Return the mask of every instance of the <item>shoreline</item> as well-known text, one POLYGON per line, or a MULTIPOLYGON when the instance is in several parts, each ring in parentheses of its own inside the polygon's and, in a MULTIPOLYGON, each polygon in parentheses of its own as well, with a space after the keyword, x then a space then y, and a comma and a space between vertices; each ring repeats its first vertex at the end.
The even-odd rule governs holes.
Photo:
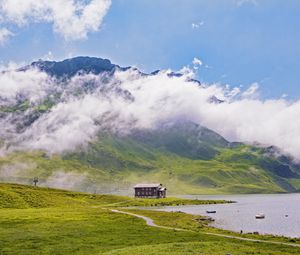
MULTIPOLYGON (((153 208, 154 210, 168 212, 182 211, 181 212, 196 216, 211 217, 214 221, 210 223, 211 227, 219 229, 223 231, 229 231, 239 234, 242 229, 242 234, 247 234, 251 235, 255 234, 264 235, 270 235, 280 237, 293 238, 300 239, 298 228, 299 222, 297 219, 299 209, 296 202, 299 201, 299 193, 290 193, 283 197, 279 194, 272 194, 270 198, 268 195, 246 195, 216 196, 210 197, 214 199, 236 199, 235 203, 229 203, 228 206, 223 205, 203 205, 195 206, 197 205, 175 206, 177 207, 170 206, 158 208, 153 208), (266 219, 256 219, 255 214, 262 213, 266 215, 266 219), (216 214, 212 213, 207 213, 207 211, 216 211, 216 214), (285 202, 285 207, 282 206, 284 202, 285 202)), ((198 199, 209 198, 208 196, 203 197, 197 196, 198 199)))
MULTIPOLYGON (((231 237, 239 239, 256 239, 260 241, 280 242, 296 244, 300 246, 300 237, 291 237, 287 236, 264 233, 253 233, 247 232, 239 233, 241 232, 220 228, 215 226, 211 226, 211 222, 207 216, 201 215, 194 215, 190 214, 180 211, 163 211, 157 210, 153 208, 133 208, 131 209, 122 207, 120 208, 116 208, 117 212, 119 210, 129 214, 131 213, 136 214, 143 217, 147 217, 151 218, 151 222, 156 225, 160 225, 164 228, 168 228, 172 225, 169 220, 164 222, 166 224, 161 224, 160 220, 160 216, 166 215, 167 218, 171 216, 176 218, 176 220, 180 221, 180 218, 187 218, 191 221, 203 224, 201 227, 195 226, 195 228, 191 227, 189 223, 182 229, 189 232, 189 230, 202 233, 204 231, 210 234, 231 237), (176 217, 173 215, 177 215, 176 217), (202 219, 207 218, 204 220, 202 219)), ((175 224, 176 228, 180 228, 179 225, 175 224)))

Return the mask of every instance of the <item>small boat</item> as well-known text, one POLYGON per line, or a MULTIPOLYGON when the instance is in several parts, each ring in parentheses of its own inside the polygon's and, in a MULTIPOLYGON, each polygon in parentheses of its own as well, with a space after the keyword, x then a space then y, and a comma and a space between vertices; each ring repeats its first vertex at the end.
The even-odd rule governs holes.
POLYGON ((255 216, 256 219, 264 219, 265 217, 265 215, 261 213, 257 214, 255 216))
POLYGON ((207 210, 206 213, 216 213, 216 211, 214 210, 207 210))

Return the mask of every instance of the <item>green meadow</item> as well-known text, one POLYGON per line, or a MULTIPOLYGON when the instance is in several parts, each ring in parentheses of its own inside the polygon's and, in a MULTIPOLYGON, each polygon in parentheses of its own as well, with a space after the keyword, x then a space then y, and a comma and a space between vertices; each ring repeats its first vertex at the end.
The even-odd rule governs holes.
MULTIPOLYGON (((212 230, 205 221, 199 221, 193 216, 181 213, 169 213, 163 212, 134 210, 133 212, 153 218, 157 224, 166 226, 183 228, 189 231, 179 231, 147 226, 144 220, 128 215, 112 212, 111 208, 118 208, 125 211, 124 206, 143 205, 154 205, 154 200, 135 199, 127 197, 108 195, 98 195, 12 184, 0 184, 0 254, 142 254, 280 254, 299 254, 300 248, 283 245, 277 245, 265 243, 255 243, 204 234, 212 230)), ((177 204, 208 203, 208 201, 176 199, 171 198, 161 201, 167 204, 177 204)), ((283 242, 294 243, 296 240, 282 239, 283 242)), ((279 240, 269 236, 267 240, 279 240)), ((132 208, 125 207, 129 210, 133 210, 132 208)))

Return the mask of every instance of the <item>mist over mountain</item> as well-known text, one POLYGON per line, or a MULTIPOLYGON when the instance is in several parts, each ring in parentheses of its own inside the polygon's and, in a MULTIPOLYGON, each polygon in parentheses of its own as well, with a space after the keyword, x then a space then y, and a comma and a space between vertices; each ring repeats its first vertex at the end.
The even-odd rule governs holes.
MULTIPOLYGON (((49 61, 39 61, 15 71, 3 72, 3 83, 8 81, 7 85, 2 88, 1 101, 1 119, 7 128, 2 130, 3 141, 11 141, 8 146, 12 144, 19 145, 25 144, 30 149, 44 149, 51 152, 60 152, 74 149, 90 140, 99 130, 108 128, 116 132, 129 133, 131 128, 158 126, 160 121, 148 119, 144 114, 137 109, 140 99, 133 95, 131 89, 126 87, 130 83, 138 85, 140 79, 151 80, 156 76, 162 74, 158 72, 147 75, 134 68, 129 67, 125 68, 113 64, 107 59, 84 57, 78 57, 59 62, 49 61), (60 144, 61 136, 71 138, 65 141, 65 147, 60 144), (69 129, 73 131, 68 133, 69 129)), ((179 73, 168 72, 162 75, 169 79, 178 78, 192 82, 189 78, 179 73)), ((169 121, 162 118, 162 122, 169 121)), ((138 92, 139 88, 133 88, 138 92)))
POLYGON ((300 102, 288 102, 282 99, 262 101, 254 97, 257 89, 252 86, 244 91, 215 84, 200 84, 194 77, 191 69, 185 68, 180 71, 163 70, 145 74, 135 68, 117 66, 106 59, 86 57, 77 57, 58 62, 40 60, 22 68, 3 71, 0 75, 0 143, 1 148, 0 175, 3 181, 27 182, 35 175, 39 175, 44 185, 64 187, 65 183, 74 183, 74 189, 96 188, 101 186, 102 191, 126 189, 136 182, 143 181, 164 181, 174 193, 176 186, 182 193, 205 192, 275 192, 297 191, 300 187, 299 164, 298 122, 288 121, 297 117, 300 102))

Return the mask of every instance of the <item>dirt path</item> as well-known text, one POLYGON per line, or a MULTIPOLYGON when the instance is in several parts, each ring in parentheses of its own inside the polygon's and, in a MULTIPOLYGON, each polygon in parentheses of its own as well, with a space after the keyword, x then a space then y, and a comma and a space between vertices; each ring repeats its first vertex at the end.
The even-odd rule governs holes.
POLYGON ((149 226, 161 228, 166 229, 181 231, 193 232, 194 231, 184 229, 168 227, 164 226, 161 226, 154 223, 153 219, 152 219, 148 217, 132 213, 128 212, 121 211, 119 210, 111 209, 112 212, 120 213, 130 215, 135 217, 140 218, 146 221, 146 224, 149 226))
MULTIPOLYGON (((300 249, 300 244, 287 243, 283 242, 273 241, 264 240, 248 238, 241 237, 229 235, 215 233, 207 232, 201 232, 201 234, 203 234, 221 237, 235 239, 245 241, 274 244, 290 246, 297 247, 299 247, 300 249)), ((163 226, 155 224, 153 219, 150 218, 145 216, 132 213, 118 210, 114 209, 111 209, 112 212, 125 214, 133 216, 145 220, 147 225, 149 226, 161 228, 166 229, 181 231, 192 232, 197 232, 191 230, 176 228, 163 226)))

